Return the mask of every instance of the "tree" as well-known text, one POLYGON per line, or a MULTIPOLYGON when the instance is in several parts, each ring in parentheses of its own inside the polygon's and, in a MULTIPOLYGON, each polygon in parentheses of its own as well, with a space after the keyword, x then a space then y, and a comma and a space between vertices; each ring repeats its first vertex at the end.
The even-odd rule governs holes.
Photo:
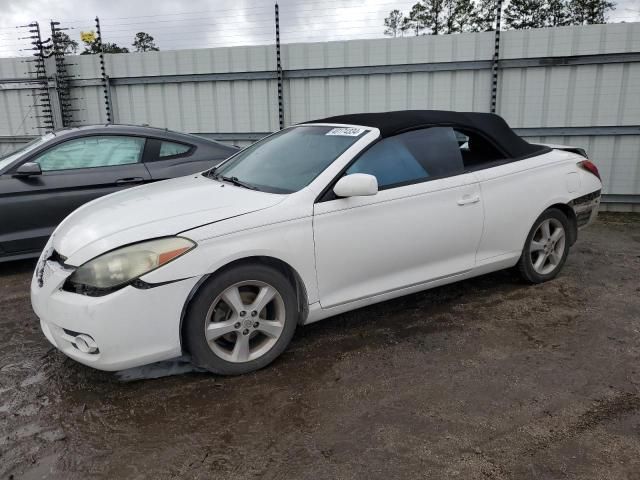
POLYGON ((544 0, 511 0, 505 11, 505 23, 508 28, 519 29, 540 28, 545 26, 545 19, 544 10, 545 4, 544 0))
POLYGON ((389 36, 396 37, 404 30, 402 30, 404 23, 404 16, 400 10, 395 9, 390 12, 388 17, 384 19, 384 24, 386 28, 384 34, 389 36))
POLYGON ((444 27, 446 22, 445 13, 445 6, 444 4, 445 0, 421 0, 425 10, 423 15, 424 19, 424 25, 426 29, 429 29, 431 34, 436 35, 443 33, 444 27))
POLYGON ((544 21, 545 26, 554 27, 568 25, 570 22, 570 14, 566 0, 547 0, 543 13, 544 21))
POLYGON ((119 47, 117 44, 108 42, 102 43, 102 48, 100 48, 97 37, 94 31, 90 31, 88 32, 81 32, 81 39, 84 44, 85 50, 79 54, 81 55, 98 54, 102 51, 104 53, 129 53, 129 50, 125 47, 119 47))
POLYGON ((498 0, 479 0, 477 3, 472 29, 474 31, 484 32, 485 31, 491 31, 495 30, 498 4, 498 0))
MULTIPOLYGON (((395 36, 400 32, 403 36, 406 31, 413 31, 416 36, 424 32, 430 34, 453 33, 471 31, 493 31, 496 27, 497 10, 499 0, 419 0, 413 6, 408 16, 404 17, 400 10, 393 10, 385 21, 385 34, 395 36)), ((508 4, 504 11, 505 27, 513 29, 521 29, 606 23, 607 13, 616 8, 615 0, 504 0, 508 4)))
POLYGON ((71 39, 65 32, 57 31, 54 35, 54 42, 58 48, 59 51, 65 55, 76 54, 78 49, 79 45, 77 41, 71 39))
POLYGON ((615 9, 615 3, 608 0, 570 0, 568 5, 570 14, 570 20, 572 25, 602 24, 606 23, 606 15, 608 11, 615 9))
POLYGON ((476 14, 476 9, 473 0, 444 0, 445 20, 445 33, 453 33, 464 32, 472 30, 475 22, 476 14))
POLYGON ((455 12, 457 8, 458 0, 443 0, 443 5, 445 12, 444 33, 450 34, 459 32, 456 28, 455 21, 455 12))
POLYGON ((402 36, 404 36, 406 32, 412 30, 413 26, 409 17, 403 17, 403 20, 401 26, 400 24, 400 29, 402 36))
POLYGON ((421 31, 425 29, 425 13, 426 9, 422 3, 418 2, 419 3, 414 4, 410 12, 408 19, 405 19, 405 24, 404 26, 406 30, 413 29, 415 36, 419 35, 421 31))
MULTIPOLYGON (((135 52, 159 51, 159 48, 155 45, 154 41, 154 37, 144 32, 138 32, 135 37, 132 46, 136 48, 135 52)), ((394 10, 394 12, 398 12, 401 16, 402 14, 398 10, 394 10)), ((385 26, 387 21, 385 18, 385 26)))
POLYGON ((129 53, 129 49, 125 47, 120 47, 115 43, 106 42, 102 44, 102 49, 103 53, 129 53))
POLYGON ((129 53, 128 48, 119 46, 115 43, 106 42, 102 44, 102 48, 99 47, 97 40, 85 45, 85 50, 79 54, 81 55, 98 54, 102 51, 102 53, 129 53))

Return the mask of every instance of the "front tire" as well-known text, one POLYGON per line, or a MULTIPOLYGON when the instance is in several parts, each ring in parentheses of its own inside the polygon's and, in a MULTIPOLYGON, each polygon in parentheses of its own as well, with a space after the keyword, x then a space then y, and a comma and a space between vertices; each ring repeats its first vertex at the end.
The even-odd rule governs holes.
POLYGON ((542 213, 534 223, 526 240, 522 254, 518 264, 519 272, 525 281, 535 284, 548 281, 556 277, 562 268, 569 252, 569 232, 570 226, 566 215, 558 209, 552 208, 542 213))
POLYGON ((295 290, 286 276, 277 270, 263 264, 246 264, 231 268, 216 275, 203 285, 190 304, 184 323, 183 340, 194 364, 217 374, 228 375, 239 375, 260 369, 269 364, 285 350, 294 334, 298 319, 298 311, 295 290))

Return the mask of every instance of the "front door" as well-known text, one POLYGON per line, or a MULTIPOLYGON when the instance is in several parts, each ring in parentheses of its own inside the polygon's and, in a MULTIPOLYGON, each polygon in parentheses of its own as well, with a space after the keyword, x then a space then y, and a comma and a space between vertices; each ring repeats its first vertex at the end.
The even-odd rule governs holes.
POLYGON ((475 266, 475 254, 482 234, 483 214, 479 187, 474 174, 465 173, 455 135, 449 127, 435 127, 410 132, 385 139, 372 146, 350 166, 345 173, 370 173, 378 178, 379 192, 371 197, 323 198, 315 205, 313 222, 320 301, 322 307, 326 308, 467 272, 475 266))
POLYGON ((92 136, 67 141, 57 145, 26 160, 40 165, 43 174, 16 178, 11 170, 0 177, 0 203, 2 207, 2 221, 0 225, 0 246, 4 254, 17 254, 33 252, 43 248, 48 238, 57 225, 76 208, 96 198, 118 190, 150 180, 150 175, 141 160, 145 138, 118 136, 92 136))

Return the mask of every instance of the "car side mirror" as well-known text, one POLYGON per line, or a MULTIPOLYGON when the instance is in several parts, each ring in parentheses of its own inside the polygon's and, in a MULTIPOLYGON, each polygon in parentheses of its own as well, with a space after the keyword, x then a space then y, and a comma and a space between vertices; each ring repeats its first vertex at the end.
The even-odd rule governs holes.
POLYGON ((15 177, 28 177, 32 176, 41 175, 42 171, 40 165, 34 162, 27 162, 18 167, 18 168, 13 175, 15 177))
POLYGON ((336 184, 333 189, 334 193, 339 197, 368 196, 377 194, 378 190, 378 185, 376 177, 372 175, 360 173, 354 173, 342 177, 336 184))

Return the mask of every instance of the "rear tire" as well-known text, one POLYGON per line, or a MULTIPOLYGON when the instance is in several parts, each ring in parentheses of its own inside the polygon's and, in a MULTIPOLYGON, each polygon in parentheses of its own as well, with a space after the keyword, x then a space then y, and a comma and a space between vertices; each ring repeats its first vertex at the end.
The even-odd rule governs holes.
POLYGON ((522 254, 517 266, 522 278, 529 283, 536 284, 548 281, 556 277, 562 268, 569 253, 570 243, 569 233, 570 229, 569 221, 563 212, 555 208, 551 208, 542 213, 534 223, 527 237, 522 254))
POLYGON ((294 334, 298 320, 298 311, 295 290, 285 275, 276 269, 258 263, 240 265, 217 274, 202 286, 191 302, 184 322, 183 339, 194 364, 217 374, 228 375, 239 375, 260 369, 268 365, 285 350, 294 334))

